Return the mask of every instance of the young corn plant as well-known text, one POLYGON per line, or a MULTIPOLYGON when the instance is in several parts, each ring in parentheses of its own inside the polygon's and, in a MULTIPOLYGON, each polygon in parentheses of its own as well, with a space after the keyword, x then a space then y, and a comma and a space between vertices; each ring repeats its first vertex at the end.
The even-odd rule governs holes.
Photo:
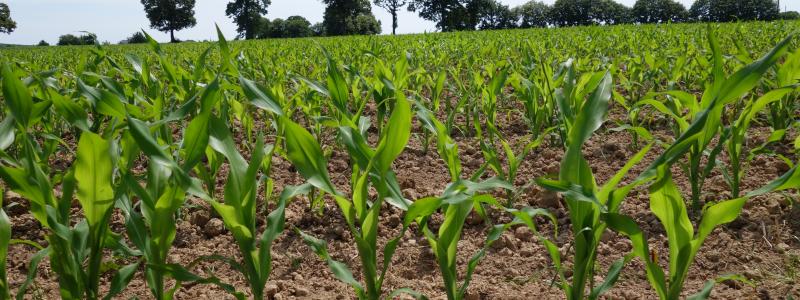
POLYGON ((409 206, 408 211, 404 217, 404 227, 413 222, 418 222, 435 255, 444 281, 446 296, 451 300, 459 300, 465 298, 472 275, 481 259, 485 257, 486 251, 502 234, 508 228, 516 223, 494 225, 488 234, 482 248, 472 256, 467 264, 463 282, 459 286, 459 281, 457 257, 457 244, 460 239, 467 216, 475 209, 485 220, 486 214, 483 205, 488 205, 498 208, 502 207, 492 195, 483 193, 501 189, 512 191, 514 187, 500 178, 491 178, 481 182, 472 181, 478 177, 482 172, 477 172, 471 180, 461 178, 461 165, 457 145, 449 135, 445 125, 439 121, 428 111, 423 106, 418 106, 417 114, 427 129, 435 134, 437 138, 437 150, 439 155, 448 167, 451 180, 442 195, 438 197, 429 197, 417 200, 409 206), (431 230, 428 223, 431 216, 439 210, 443 211, 444 219, 438 231, 431 230))
MULTIPOLYGON (((689 269, 704 241, 718 226, 731 222, 738 218, 746 201, 752 197, 774 191, 798 187, 800 183, 800 176, 796 176, 794 169, 785 175, 769 184, 742 197, 708 204, 704 208, 696 231, 689 217, 685 202, 674 183, 668 165, 657 167, 657 179, 650 187, 650 209, 659 220, 667 234, 669 249, 669 264, 667 270, 663 270, 649 248, 645 234, 631 217, 615 213, 609 213, 602 215, 610 228, 629 237, 633 246, 633 254, 644 261, 648 280, 660 299, 680 299, 689 269)), ((718 280, 712 279, 706 282, 703 288, 688 299, 707 299, 717 281, 730 278, 724 277, 718 280)))
POLYGON ((492 195, 478 193, 492 191, 499 188, 512 189, 510 185, 495 178, 478 183, 467 180, 460 180, 449 184, 443 194, 438 197, 429 197, 416 200, 409 208, 404 218, 404 227, 415 221, 420 225, 429 244, 435 255, 444 282, 447 299, 452 300, 458 300, 465 299, 472 276, 479 262, 485 257, 487 249, 494 243, 511 224, 494 225, 488 234, 483 247, 470 258, 466 266, 463 281, 460 285, 458 271, 460 267, 457 258, 457 246, 462 234, 467 217, 477 205, 486 204, 496 207, 502 207, 492 195), (431 230, 428 223, 431 216, 438 210, 443 210, 444 218, 437 231, 431 230))
POLYGON ((796 86, 790 86, 773 90, 763 95, 754 101, 750 101, 743 110, 739 117, 723 134, 724 145, 729 157, 728 170, 726 178, 731 189, 731 194, 733 198, 738 198, 741 193, 741 181, 745 174, 746 168, 749 163, 759 152, 763 151, 767 144, 781 140, 785 134, 785 129, 780 129, 773 132, 763 145, 754 148, 748 151, 747 155, 743 157, 744 148, 747 137, 747 131, 750 127, 751 122, 756 118, 759 112, 772 103, 779 101, 786 95, 794 90, 796 86))
POLYGON ((607 226, 600 217, 602 213, 617 212, 625 196, 635 187, 642 184, 642 180, 619 186, 622 180, 631 168, 637 164, 650 149, 649 145, 645 147, 627 162, 605 185, 598 187, 588 162, 583 156, 581 150, 583 145, 602 124, 608 109, 608 104, 611 94, 612 82, 610 74, 606 72, 593 75, 586 81, 590 84, 583 88, 592 91, 586 100, 579 99, 561 100, 579 104, 573 115, 564 115, 562 119, 570 125, 567 134, 567 148, 561 164, 558 180, 538 179, 537 183, 543 187, 563 194, 572 225, 574 240, 573 247, 574 253, 572 278, 569 282, 562 269, 561 255, 552 241, 544 240, 559 277, 560 285, 567 299, 582 299, 586 296, 595 300, 615 282, 625 262, 625 258, 612 265, 603 284, 594 287, 594 278, 598 247, 601 237, 607 226))
POLYGON ((554 115, 552 102, 544 98, 545 94, 539 84, 525 77, 518 73, 514 73, 511 77, 510 81, 517 99, 523 103, 524 109, 524 115, 530 132, 536 139, 543 130, 549 126, 550 117, 554 115))
MULTIPOLYGON (((636 181, 656 179, 650 187, 650 208, 666 229, 669 245, 669 278, 665 279, 665 273, 650 254, 644 234, 630 217, 611 212, 603 215, 610 228, 629 237, 634 245, 634 255, 643 258, 649 281, 661 299, 679 299, 689 268, 702 244, 709 234, 718 226, 735 220, 739 215, 747 199, 766 193, 796 187, 800 181, 796 168, 763 187, 736 199, 707 204, 702 212, 696 235, 680 192, 673 182, 670 167, 680 158, 703 141, 710 140, 718 133, 720 116, 725 105, 730 103, 741 97, 757 84, 765 72, 771 68, 785 52, 792 36, 789 36, 762 58, 740 69, 727 79, 721 73, 721 66, 715 70, 715 82, 703 96, 704 110, 699 113, 679 138, 640 175, 636 181)), ((693 299, 704 299, 709 296, 715 282, 711 280, 693 299)), ((714 35, 710 32, 710 38, 716 62, 721 62, 714 35)), ((769 93, 764 95, 764 103, 770 98, 769 93)))
MULTIPOLYGON (((241 272, 247 280, 250 287, 253 299, 263 299, 265 286, 269 278, 272 268, 271 244, 283 232, 285 217, 285 208, 289 200, 299 194, 307 194, 310 190, 310 185, 303 185, 298 187, 286 186, 280 196, 276 207, 267 217, 267 227, 259 237, 257 233, 257 195, 263 179, 258 176, 259 171, 263 170, 265 174, 269 174, 271 159, 274 150, 273 146, 265 146, 262 137, 258 136, 256 145, 251 156, 249 165, 237 149, 233 137, 222 120, 215 118, 209 123, 211 130, 208 145, 227 159, 230 168, 224 194, 224 204, 209 198, 208 200, 222 219, 225 226, 229 229, 238 245, 243 258, 243 264, 233 266, 241 272)), ((271 188, 267 188, 265 192, 265 199, 270 199, 271 188)))
MULTIPOLYGON (((717 163, 716 157, 723 149, 725 141, 720 142, 713 148, 709 149, 714 137, 723 129, 722 119, 726 106, 735 102, 744 96, 758 84, 765 73, 770 70, 785 53, 792 36, 786 38, 762 58, 738 70, 730 76, 725 76, 723 68, 724 61, 715 32, 709 29, 708 36, 713 62, 712 80, 708 83, 700 101, 692 94, 679 91, 671 91, 663 93, 677 99, 670 108, 651 100, 645 100, 656 109, 668 115, 678 123, 680 134, 667 149, 639 178, 654 177, 656 168, 664 163, 672 164, 687 154, 688 163, 685 167, 691 186, 691 212, 700 213, 702 190, 705 179, 717 163), (678 113, 685 109, 689 111, 689 115, 683 116, 678 113), (705 167, 700 166, 704 156, 707 162, 705 167)), ((740 143, 745 119, 733 126, 733 143, 740 143)), ((722 134, 723 139, 728 138, 729 134, 722 134)), ((770 98, 775 95, 764 95, 770 98)))
POLYGON ((167 258, 176 234, 176 214, 190 194, 205 199, 209 199, 199 180, 191 177, 188 173, 203 159, 209 145, 216 145, 210 137, 213 129, 219 127, 219 122, 212 114, 212 109, 219 103, 220 93, 218 80, 214 80, 201 92, 198 101, 191 104, 200 108, 196 116, 189 121, 182 138, 179 149, 174 154, 167 151, 159 138, 153 137, 152 132, 163 132, 160 128, 166 126, 158 121, 151 125, 132 117, 127 118, 128 130, 122 147, 126 162, 132 163, 140 152, 149 160, 147 172, 144 176, 144 187, 137 175, 129 172, 124 175, 127 188, 140 200, 135 204, 129 198, 120 205, 126 217, 126 229, 131 233, 130 240, 142 253, 145 263, 145 279, 154 299, 172 299, 183 282, 207 283, 216 285, 240 298, 244 296, 234 291, 233 287, 223 283, 213 275, 205 278, 193 274, 180 265, 168 262, 167 258), (175 279, 176 283, 170 290, 164 285, 167 277, 175 279))
MULTIPOLYGON (((104 249, 124 250, 116 235, 109 230, 108 221, 115 202, 121 194, 118 182, 114 182, 116 165, 117 149, 113 140, 91 132, 81 132, 73 166, 62 174, 51 177, 41 167, 47 165, 48 156, 37 150, 33 136, 29 132, 46 111, 36 109, 43 102, 34 102, 28 89, 18 78, 9 65, 5 65, 2 70, 3 84, 3 95, 9 106, 16 130, 24 133, 18 136, 21 147, 19 160, 7 156, 4 165, 0 167, 0 176, 7 187, 31 201, 31 213, 50 232, 47 236, 48 246, 37 253, 32 261, 28 279, 18 290, 18 298, 22 298, 36 271, 35 267, 44 256, 49 256, 52 269, 59 276, 59 294, 66 299, 99 299, 101 270, 104 249), (85 218, 73 227, 69 213, 75 192, 85 218), (61 185, 62 195, 58 198, 54 194, 55 183, 61 185)), ((123 288, 129 277, 131 268, 122 268, 116 279, 123 288)), ((110 290, 106 297, 111 298, 122 288, 110 290)), ((4 241, 3 252, 7 251, 8 243, 4 241)), ((2 235, 11 234, 3 229, 2 235)), ((7 221, 4 212, 3 219, 7 221)))
MULTIPOLYGON (((529 139, 528 143, 523 142, 524 146, 519 153, 515 153, 509 142, 503 138, 499 130, 491 123, 486 123, 487 131, 489 132, 488 137, 484 137, 483 131, 479 124, 476 120, 475 130, 486 166, 496 174, 498 178, 512 184, 516 183, 517 173, 522 163, 531 151, 539 147, 551 129, 544 130, 536 139, 529 139), (495 142, 499 142, 502 148, 502 152, 495 147, 495 142), (500 155, 504 155, 506 164, 504 167, 503 160, 500 155)), ((508 189, 506 192, 506 207, 511 208, 519 195, 515 194, 514 190, 508 189)))
MULTIPOLYGON (((397 201, 389 187, 396 186, 386 181, 395 181, 391 168, 391 164, 403 150, 410 136, 411 116, 410 105, 402 93, 397 92, 393 109, 380 138, 376 149, 371 149, 357 130, 347 125, 340 127, 340 136, 347 146, 352 160, 355 164, 352 179, 352 194, 349 200, 338 191, 329 179, 326 160, 318 143, 306 129, 286 118, 280 120, 285 131, 286 151, 288 158, 308 183, 333 196, 345 219, 352 235, 355 240, 361 261, 363 284, 354 279, 352 273, 343 263, 333 260, 328 253, 326 243, 312 236, 297 230, 304 240, 321 258, 327 262, 333 273, 338 279, 350 285, 359 299, 379 299, 383 294, 382 286, 394 252, 407 227, 405 225, 397 237, 392 238, 383 248, 383 262, 378 261, 378 230, 381 207, 388 198, 392 205, 404 208, 409 204, 404 199, 397 201), (371 200, 367 191, 371 185, 379 192, 377 198, 371 200)), ((406 292, 415 294, 405 290, 398 290, 391 294, 406 292)))

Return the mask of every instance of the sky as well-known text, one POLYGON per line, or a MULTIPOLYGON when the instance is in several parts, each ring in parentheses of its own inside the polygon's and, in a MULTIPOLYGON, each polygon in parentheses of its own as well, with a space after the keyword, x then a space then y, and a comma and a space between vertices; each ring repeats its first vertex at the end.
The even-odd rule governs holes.
MULTIPOLYGON (((95 33, 100 41, 119 42, 139 30, 144 29, 159 41, 169 41, 168 35, 149 28, 149 22, 145 15, 140 0, 1 0, 7 3, 11 11, 11 16, 17 23, 17 29, 9 35, 0 34, 0 44, 34 44, 44 40, 55 45, 59 36, 68 33, 79 35, 82 30, 95 33)), ((225 14, 225 8, 228 0, 197 0, 195 8, 196 27, 176 32, 176 37, 183 40, 216 40, 214 25, 218 24, 226 37, 232 38, 236 35, 235 26, 225 14)), ((272 0, 266 17, 270 19, 301 15, 312 23, 321 22, 325 6, 321 0, 272 0)), ((435 23, 418 18, 417 14, 403 10, 399 14, 397 33, 418 33, 435 31, 435 23)), ((373 4, 373 13, 381 21, 383 34, 391 34, 391 14, 373 4)), ((782 9, 800 11, 800 0, 781 0, 782 9)), ((511 7, 525 3, 528 0, 498 0, 511 7)), ((632 6, 635 0, 616 0, 628 6, 632 6)), ((694 0, 678 0, 688 8, 694 0)), ((543 0, 551 5, 556 0, 543 0)))

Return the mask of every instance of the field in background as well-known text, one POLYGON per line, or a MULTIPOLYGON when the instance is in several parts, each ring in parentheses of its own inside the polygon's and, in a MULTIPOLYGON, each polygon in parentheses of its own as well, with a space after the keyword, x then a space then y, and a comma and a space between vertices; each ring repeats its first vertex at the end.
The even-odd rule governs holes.
POLYGON ((0 234, 7 251, 8 288, 13 296, 23 287, 31 298, 80 297, 165 298, 173 286, 176 298, 223 298, 238 293, 284 299, 374 298, 405 287, 432 298, 479 299, 583 298, 604 294, 616 299, 707 297, 722 299, 800 297, 800 203, 797 199, 798 100, 800 96, 800 40, 793 36, 800 22, 781 22, 727 24, 633 25, 401 35, 141 45, 2 48, 3 96, 0 129, 0 178, 9 237, 0 234))

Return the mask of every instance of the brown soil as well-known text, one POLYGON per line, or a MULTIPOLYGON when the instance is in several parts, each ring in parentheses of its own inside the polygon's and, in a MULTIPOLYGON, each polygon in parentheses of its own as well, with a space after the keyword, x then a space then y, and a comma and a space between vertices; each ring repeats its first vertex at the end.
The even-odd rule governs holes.
MULTIPOLYGON (((715 230, 702 247, 685 285, 686 296, 698 291, 707 280, 729 274, 741 274, 751 281, 753 286, 730 280, 717 285, 712 295, 714 299, 784 299, 789 295, 800 296, 800 207, 792 204, 785 194, 771 194, 749 200, 739 220, 715 230)), ((291 229, 295 227, 327 241, 331 256, 349 265, 358 279, 359 261, 354 243, 335 204, 327 200, 322 214, 309 211, 308 199, 298 198, 287 209, 287 230, 274 244, 274 269, 267 289, 273 299, 352 299, 352 288, 335 279, 325 263, 312 252, 291 229)), ((549 257, 541 244, 525 228, 511 228, 490 250, 478 267, 469 289, 469 299, 561 299, 564 294, 552 283, 554 272, 549 257)), ((185 265, 202 256, 214 254, 239 258, 237 246, 208 205, 197 199, 189 199, 183 210, 170 260, 185 265)), ((444 299, 443 284, 434 257, 421 233, 414 227, 404 237, 395 255, 384 286, 386 292, 407 286, 434 299, 444 299)), ((435 144, 426 152, 422 152, 420 140, 412 136, 411 144, 393 165, 406 198, 414 199, 441 193, 449 180, 446 168, 435 152, 435 144)), ((606 130, 616 125, 609 121, 586 145, 584 152, 601 184, 611 177, 635 152, 629 133, 606 130)), ((648 235, 650 245, 656 252, 662 265, 669 260, 665 232, 649 210, 646 190, 639 189, 630 193, 622 207, 622 212, 632 216, 648 235)), ((648 284, 641 260, 636 259, 626 266, 617 284, 605 296, 610 299, 652 299, 657 297, 648 284)), ((557 172, 562 152, 559 147, 546 143, 530 154, 520 169, 516 186, 520 187, 538 177, 557 172)), ((565 210, 558 197, 533 185, 518 198, 516 206, 548 207, 559 219, 560 230, 556 242, 566 252, 571 239, 565 210)), ((13 238, 44 242, 44 231, 27 211, 27 202, 8 193, 6 203, 14 203, 7 209, 13 224, 13 238)), ((776 157, 762 156, 756 159, 744 178, 743 191, 753 189, 782 174, 789 168, 776 157)), ((36 250, 26 245, 12 245, 8 257, 9 283, 14 290, 24 281, 29 260, 36 250)), ((632 249, 626 238, 609 232, 599 247, 599 273, 604 274, 609 265, 632 249)), ((483 244, 489 225, 471 219, 459 244, 460 263, 464 264, 483 244)), ((28 298, 50 299, 59 297, 55 275, 44 260, 28 298)), ((205 261, 192 270, 199 273, 211 272, 242 291, 248 292, 247 283, 242 276, 223 263, 205 261)), ((477 141, 472 137, 457 137, 465 174, 471 174, 484 162, 477 141)), ((335 184, 348 192, 350 171, 347 153, 335 148, 328 167, 335 184)), ((228 299, 233 297, 211 285, 184 285, 177 293, 177 299, 228 299)), ((302 183, 288 161, 275 157, 272 177, 278 190, 285 185, 302 183)), ((402 212, 388 206, 383 211, 380 233, 383 242, 399 233, 402 212)), ((710 200, 724 200, 729 190, 721 174, 716 170, 706 182, 703 194, 710 200)), ((119 298, 151 298, 140 271, 137 276, 119 298)), ((524 138, 527 130, 522 121, 509 120, 502 127, 512 142, 524 138)), ((676 180, 688 199, 689 185, 682 170, 675 168, 676 180)), ((657 145, 642 163, 630 173, 634 176, 659 154, 657 145)), ((751 136, 756 140, 768 136, 769 128, 755 128, 751 136)), ((553 236, 553 227, 542 220, 539 224, 544 235, 553 236)), ((493 223, 510 221, 509 215, 493 212, 493 223)), ((112 227, 117 232, 123 231, 121 216, 115 214, 112 227)), ((669 130, 655 131, 655 135, 666 140, 672 135, 669 130)), ((109 273, 102 286, 108 288, 109 273)), ((618 112, 612 112, 611 118, 620 117, 618 112)))

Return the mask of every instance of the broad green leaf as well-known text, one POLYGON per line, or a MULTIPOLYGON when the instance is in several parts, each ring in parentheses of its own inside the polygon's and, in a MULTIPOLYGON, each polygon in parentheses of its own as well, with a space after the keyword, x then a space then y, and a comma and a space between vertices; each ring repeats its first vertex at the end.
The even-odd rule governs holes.
POLYGON ((327 169, 327 162, 319 144, 307 130, 287 118, 283 117, 280 121, 284 124, 285 132, 286 150, 288 158, 306 180, 316 187, 331 194, 338 194, 330 179, 327 169))
POLYGON ((411 128, 411 116, 410 105, 401 92, 397 92, 394 108, 385 129, 382 133, 381 141, 375 152, 376 165, 381 174, 386 173, 391 167, 392 162, 397 158, 404 149, 409 140, 411 128))
POLYGON ((27 128, 30 124, 33 107, 34 104, 27 87, 19 79, 14 73, 10 64, 5 62, 2 67, 2 86, 4 101, 8 106, 12 114, 17 121, 23 128, 27 128))
POLYGON ((239 79, 243 91, 252 104, 259 108, 266 110, 274 114, 279 116, 283 115, 282 109, 272 94, 267 90, 262 88, 252 81, 240 76, 239 79))
POLYGON ((698 250, 705 239, 717 226, 734 221, 739 215, 747 199, 748 198, 741 198, 720 202, 712 205, 706 208, 702 216, 701 222, 698 228, 698 232, 697 236, 693 242, 695 251, 698 250))
POLYGON ((75 177, 77 181, 77 197, 84 211, 84 214, 90 226, 97 226, 107 215, 107 211, 113 206, 114 198, 114 193, 112 185, 113 171, 114 164, 112 158, 111 147, 111 143, 98 135, 90 132, 82 133, 78 143, 77 156, 75 168, 75 177))
POLYGON ((185 130, 181 146, 183 153, 184 159, 182 168, 186 171, 191 170, 195 165, 201 161, 209 142, 209 116, 202 114, 191 120, 185 130))

